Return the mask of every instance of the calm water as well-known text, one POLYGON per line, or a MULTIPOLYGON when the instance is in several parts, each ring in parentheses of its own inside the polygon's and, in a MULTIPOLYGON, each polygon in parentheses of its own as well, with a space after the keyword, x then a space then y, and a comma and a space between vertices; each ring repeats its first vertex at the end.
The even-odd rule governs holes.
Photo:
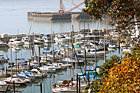
MULTIPOLYGON (((72 68, 67 68, 66 70, 60 71, 54 74, 48 74, 48 76, 43 78, 44 79, 38 79, 33 83, 28 84, 27 86, 23 87, 16 88, 16 90, 21 92, 22 93, 40 93, 40 81, 42 84, 42 89, 43 93, 52 93, 52 88, 53 84, 58 82, 58 81, 67 79, 71 79, 74 74, 75 76, 78 72, 82 73, 81 72, 80 66, 78 66, 77 64, 73 66, 75 67, 74 71, 72 68)), ((5 57, 9 57, 9 62, 11 62, 11 58, 12 58, 12 62, 15 62, 15 58, 25 58, 25 60, 26 60, 31 57, 31 52, 30 47, 26 46, 27 47, 23 46, 25 47, 17 47, 1 49, 0 55, 2 55, 2 53, 5 57), (12 57, 11 55, 12 52, 12 57)), ((107 56, 106 58, 108 59, 111 57, 109 56, 116 55, 121 56, 122 52, 122 51, 118 49, 114 51, 108 51, 107 56)), ((89 62, 90 62, 92 63, 88 64, 87 69, 91 69, 95 67, 94 63, 96 62, 92 59, 91 58, 89 62)), ((98 60, 97 63, 98 66, 102 65, 104 62, 104 58, 99 58, 101 59, 96 59, 98 60)), ((35 55, 38 55, 38 45, 36 45, 35 48, 35 55)), ((8 64, 2 64, 1 66, 0 64, 0 68, 8 66, 8 64)), ((41 54, 44 50, 44 45, 42 45, 41 48, 41 54)), ((83 73, 84 71, 84 66, 81 66, 83 73)), ((56 48, 58 47, 56 46, 55 46, 56 48)), ((48 49, 49 51, 49 46, 48 49)))

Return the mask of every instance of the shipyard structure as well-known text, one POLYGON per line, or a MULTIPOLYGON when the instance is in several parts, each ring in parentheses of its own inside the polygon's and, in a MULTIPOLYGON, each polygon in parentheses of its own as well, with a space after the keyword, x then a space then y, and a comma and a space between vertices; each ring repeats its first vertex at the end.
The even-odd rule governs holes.
POLYGON ((84 1, 78 4, 75 4, 73 1, 73 0, 72 1, 72 5, 73 3, 74 7, 66 11, 63 3, 62 0, 60 0, 60 10, 57 11, 59 12, 28 12, 27 16, 28 14, 28 18, 29 20, 38 19, 36 18, 41 19, 42 18, 52 20, 52 21, 55 20, 65 20, 80 19, 89 19, 90 17, 91 16, 86 13, 82 12, 82 10, 81 8, 80 10, 81 12, 73 12, 71 11, 77 8, 83 4, 84 4, 84 1))
POLYGON ((45 18, 53 21, 54 20, 65 20, 80 19, 89 19, 90 17, 91 16, 86 13, 80 12, 74 12, 64 13, 50 12, 28 12, 27 17, 28 15, 28 19, 41 18, 45 18))

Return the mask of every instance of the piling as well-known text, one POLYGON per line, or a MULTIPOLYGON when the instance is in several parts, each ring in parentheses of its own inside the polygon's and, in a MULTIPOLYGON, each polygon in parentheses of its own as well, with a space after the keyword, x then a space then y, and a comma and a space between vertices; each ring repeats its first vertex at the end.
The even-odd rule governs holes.
POLYGON ((6 68, 6 78, 7 76, 7 66, 6 68))
POLYGON ((77 89, 77 93, 78 93, 78 74, 76 75, 77 81, 76 87, 77 89))
POLYGON ((39 64, 41 67, 40 59, 41 61, 40 55, 41 57, 40 50, 40 46, 38 47, 39 53, 39 64))
POLYGON ((42 82, 40 82, 40 93, 42 93, 42 82))
POLYGON ((13 81, 13 93, 15 93, 15 81, 13 81))
POLYGON ((34 46, 32 46, 32 51, 33 61, 34 59, 34 46))
POLYGON ((18 64, 18 73, 19 71, 19 62, 18 64))
POLYGON ((79 78, 79 93, 80 93, 80 76, 79 78))
POLYGON ((90 86, 89 74, 89 71, 88 74, 88 86, 90 86))

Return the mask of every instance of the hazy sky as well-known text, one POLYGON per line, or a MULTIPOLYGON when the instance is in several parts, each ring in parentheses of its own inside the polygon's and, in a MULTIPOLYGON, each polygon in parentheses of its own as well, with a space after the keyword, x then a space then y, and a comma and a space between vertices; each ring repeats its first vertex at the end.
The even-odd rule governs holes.
MULTIPOLYGON (((0 0, 0 34, 5 33, 12 34, 16 34, 18 30, 22 33, 23 33, 27 32, 30 26, 29 22, 28 24, 27 16, 27 12, 33 12, 31 11, 37 12, 41 11, 44 12, 42 11, 49 12, 57 12, 59 9, 59 0, 0 0)), ((64 5, 66 10, 68 10, 72 8, 73 7, 72 2, 71 0, 63 0, 64 5)), ((83 0, 74 0, 75 3, 78 4, 81 2, 83 2, 83 0)), ((79 9, 75 9, 74 11, 80 11, 79 9)), ((79 7, 81 7, 81 8, 85 5, 83 5, 79 7)))

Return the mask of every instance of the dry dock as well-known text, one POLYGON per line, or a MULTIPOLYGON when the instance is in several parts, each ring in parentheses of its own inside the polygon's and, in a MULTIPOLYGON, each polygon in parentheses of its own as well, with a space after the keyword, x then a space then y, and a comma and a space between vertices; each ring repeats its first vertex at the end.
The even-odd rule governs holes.
POLYGON ((47 18, 49 20, 53 20, 51 21, 56 20, 65 20, 78 19, 89 19, 90 17, 91 16, 87 14, 82 12, 76 12, 64 13, 50 12, 28 12, 28 14, 27 15, 29 20, 35 18, 47 18))

